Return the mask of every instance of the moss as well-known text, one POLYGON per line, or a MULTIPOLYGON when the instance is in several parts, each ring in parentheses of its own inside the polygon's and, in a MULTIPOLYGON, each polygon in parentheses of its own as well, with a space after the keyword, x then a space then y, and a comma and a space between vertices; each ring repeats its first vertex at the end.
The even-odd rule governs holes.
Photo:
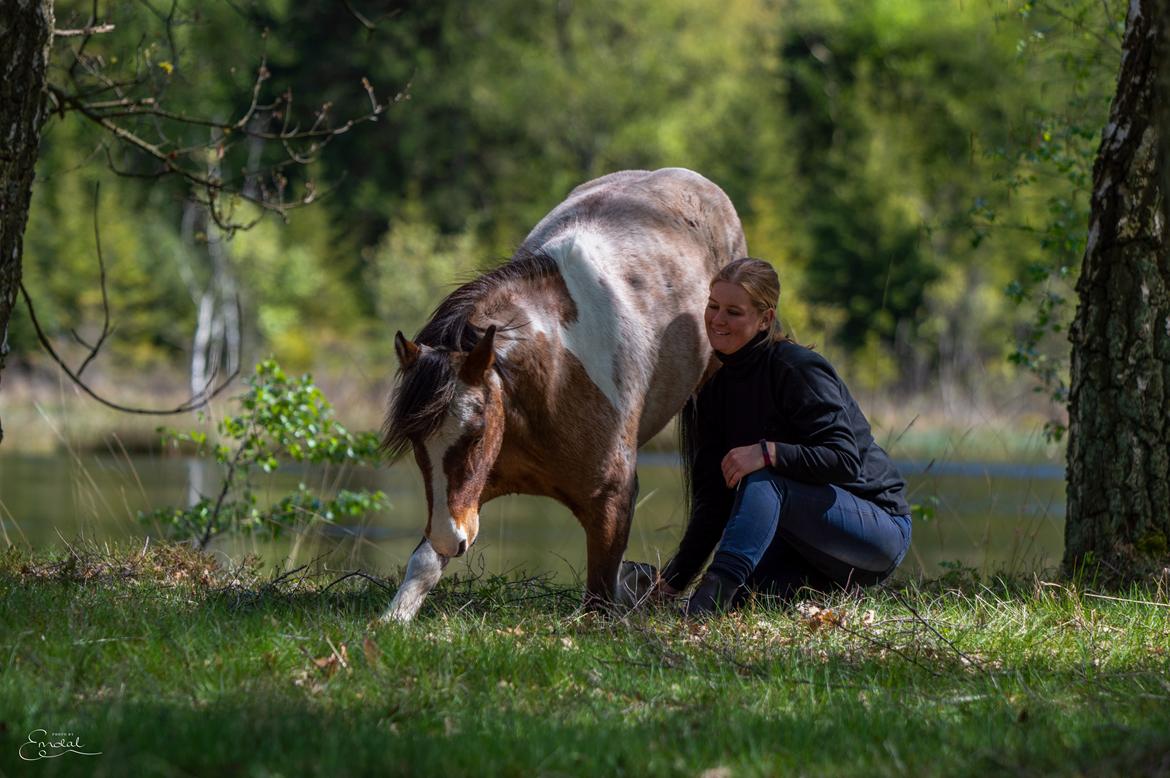
POLYGON ((1151 531, 1140 537, 1135 545, 1136 550, 1141 556, 1157 560, 1166 558, 1170 546, 1164 533, 1156 531, 1151 531))

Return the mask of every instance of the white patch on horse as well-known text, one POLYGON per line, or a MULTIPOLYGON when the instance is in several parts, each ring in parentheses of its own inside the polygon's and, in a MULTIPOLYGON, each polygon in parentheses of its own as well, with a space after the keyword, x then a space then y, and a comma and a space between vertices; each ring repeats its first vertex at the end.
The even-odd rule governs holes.
MULTIPOLYGON (((565 347, 581 362, 592 381, 623 417, 627 416, 638 393, 637 388, 645 383, 645 376, 623 375, 620 384, 617 376, 619 351, 635 354, 644 349, 646 344, 638 342, 640 332, 626 324, 627 312, 632 308, 624 298, 625 287, 617 278, 607 275, 610 268, 617 265, 610 259, 613 252, 601 235, 579 229, 558 242, 544 248, 556 262, 577 312, 577 320, 562 329, 565 347)), ((640 360, 630 360, 636 366, 640 360)))
POLYGON ((513 305, 518 315, 515 322, 506 323, 503 330, 508 334, 503 337, 497 335, 495 349, 497 356, 506 358, 520 341, 530 340, 542 334, 550 338, 554 331, 554 326, 548 313, 533 304, 529 301, 521 298, 516 300, 513 305))

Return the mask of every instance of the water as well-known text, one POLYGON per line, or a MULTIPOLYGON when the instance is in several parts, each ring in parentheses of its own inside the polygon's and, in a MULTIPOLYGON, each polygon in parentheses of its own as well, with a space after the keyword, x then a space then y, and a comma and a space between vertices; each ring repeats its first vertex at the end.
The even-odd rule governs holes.
MULTIPOLYGON (((936 576, 957 564, 987 572, 1040 570, 1058 563, 1063 542, 1064 504, 1063 467, 1051 465, 901 462, 900 467, 910 486, 910 502, 916 505, 913 543, 903 571, 936 576)), ((0 540, 41 549, 63 546, 80 538, 97 542, 139 540, 156 533, 136 520, 138 512, 187 503, 192 480, 206 493, 217 491, 217 472, 200 462, 178 458, 59 455, 46 457, 0 456, 0 540)), ((410 461, 388 469, 340 474, 318 470, 286 470, 269 477, 260 498, 276 499, 301 481, 312 487, 381 488, 390 498, 391 508, 356 525, 341 526, 315 522, 308 533, 277 541, 249 538, 215 539, 212 550, 235 559, 251 551, 273 562, 304 563, 319 556, 332 567, 392 574, 405 564, 418 541, 425 519, 425 499, 419 474, 410 461)), ((478 542, 467 557, 453 562, 449 571, 551 573, 565 581, 585 573, 585 535, 566 508, 549 499, 509 495, 484 506, 478 542)), ((641 491, 626 558, 656 562, 669 558, 683 531, 680 478, 673 456, 648 454, 638 461, 641 491)))

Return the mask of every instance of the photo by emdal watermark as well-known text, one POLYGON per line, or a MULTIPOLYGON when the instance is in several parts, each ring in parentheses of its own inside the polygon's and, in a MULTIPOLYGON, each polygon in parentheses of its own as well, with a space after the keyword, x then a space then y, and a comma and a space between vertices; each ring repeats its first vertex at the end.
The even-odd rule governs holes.
POLYGON ((86 752, 79 736, 72 732, 49 732, 44 729, 35 729, 30 732, 27 741, 20 746, 19 753, 20 758, 25 761, 35 761, 48 758, 56 758, 70 753, 82 756, 97 756, 103 752, 86 752))

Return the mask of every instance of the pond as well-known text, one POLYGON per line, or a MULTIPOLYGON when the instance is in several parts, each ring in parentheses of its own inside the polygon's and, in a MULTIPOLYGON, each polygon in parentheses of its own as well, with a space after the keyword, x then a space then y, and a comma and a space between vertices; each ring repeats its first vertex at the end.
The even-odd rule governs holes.
MULTIPOLYGON (((936 576, 959 564, 984 572, 1044 570, 1058 564, 1062 547, 1065 503, 1062 465, 903 461, 898 463, 908 482, 915 511, 913 543, 902 573, 936 576)), ((79 538, 98 542, 142 540, 157 533, 137 520, 138 512, 187 503, 193 481, 206 494, 216 489, 217 474, 200 462, 177 457, 67 455, 0 457, 0 541, 42 549, 62 546, 79 538)), ((281 471, 269 477, 265 487, 273 499, 302 482, 311 487, 381 488, 389 497, 390 509, 349 527, 315 521, 308 532, 277 541, 249 538, 217 538, 211 548, 234 559, 252 551, 275 563, 303 564, 324 554, 323 562, 339 569, 361 568, 381 574, 394 574, 408 560, 425 524, 425 500, 419 473, 409 461, 384 470, 343 473, 309 469, 281 471)), ((584 534, 566 509, 549 499, 509 495, 484 506, 479 539, 469 556, 453 562, 449 570, 490 574, 501 573, 552 574, 566 581, 585 572, 584 534)), ((673 455, 650 453, 639 458, 640 495, 626 558, 659 562, 673 553, 683 528, 680 475, 673 455)))

